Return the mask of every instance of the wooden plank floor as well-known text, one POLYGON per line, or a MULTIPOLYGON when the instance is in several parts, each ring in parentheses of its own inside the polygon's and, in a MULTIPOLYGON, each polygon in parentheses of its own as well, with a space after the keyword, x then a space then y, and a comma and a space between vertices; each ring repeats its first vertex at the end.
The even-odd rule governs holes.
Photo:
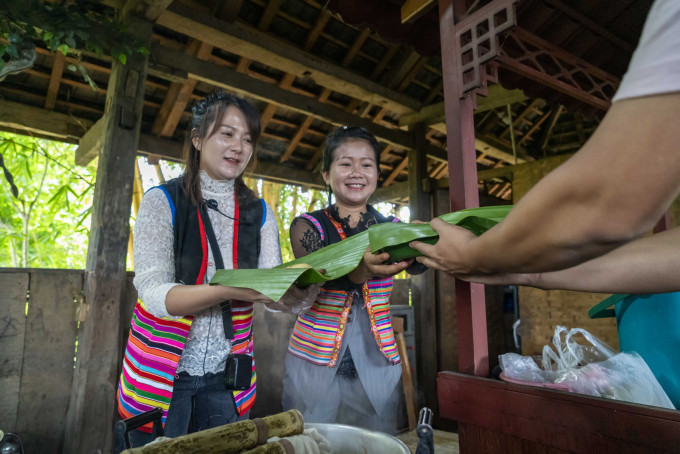
MULTIPOLYGON (((436 454, 459 454, 458 434, 434 429, 434 446, 436 454)), ((404 443, 405 443, 412 453, 416 452, 418 441, 418 437, 414 429, 413 431, 405 432, 396 436, 404 443)))

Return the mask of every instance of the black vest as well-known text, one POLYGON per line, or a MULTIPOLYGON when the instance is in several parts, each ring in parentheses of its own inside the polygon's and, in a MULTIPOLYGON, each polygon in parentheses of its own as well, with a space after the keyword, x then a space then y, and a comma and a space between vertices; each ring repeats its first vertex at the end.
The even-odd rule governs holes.
MULTIPOLYGON (((187 284, 202 284, 207 262, 207 246, 208 242, 205 230, 205 221, 209 222, 206 205, 197 208, 187 196, 180 177, 161 185, 170 196, 172 203, 174 235, 175 272, 176 282, 187 284)), ((237 248, 233 252, 237 258, 238 268, 247 269, 257 268, 260 251, 260 233, 263 217, 263 203, 244 185, 235 184, 238 204, 238 225, 234 232, 238 234, 238 241, 237 248)))
MULTIPOLYGON (((198 285, 203 283, 208 261, 208 246, 209 242, 206 232, 206 223, 211 230, 206 203, 197 208, 188 197, 180 176, 160 186, 169 197, 173 219, 175 267, 175 281, 186 285, 198 285)), ((236 181, 234 189, 237 198, 234 235, 238 235, 237 246, 233 252, 236 262, 233 268, 246 269, 257 268, 261 245, 261 228, 264 222, 264 203, 243 184, 236 181)), ((233 328, 230 322, 232 306, 223 304, 223 316, 226 338, 233 339, 233 328)), ((216 258, 216 252, 213 247, 213 257, 216 258)))

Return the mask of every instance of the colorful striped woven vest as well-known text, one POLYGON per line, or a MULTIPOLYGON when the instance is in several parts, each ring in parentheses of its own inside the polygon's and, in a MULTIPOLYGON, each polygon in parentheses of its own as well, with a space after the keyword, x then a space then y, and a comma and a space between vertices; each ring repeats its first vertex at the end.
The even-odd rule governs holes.
MULTIPOLYGON (((156 317, 149 312, 142 301, 138 300, 132 316, 130 334, 124 356, 117 396, 119 413, 125 419, 158 407, 163 410, 162 422, 165 423, 171 400, 176 370, 193 320, 192 316, 174 319, 156 317)), ((185 282, 202 283, 205 275, 208 253, 203 218, 207 212, 194 208, 189 210, 186 197, 176 179, 160 187, 164 190, 171 208, 175 233, 176 279, 185 282)), ((259 254, 259 229, 252 229, 253 218, 261 226, 264 222, 265 205, 257 198, 257 205, 245 203, 240 196, 236 201, 234 247, 234 267, 252 268, 253 260, 256 267, 259 254), (255 248, 251 243, 253 230, 257 231, 255 248), (249 247, 247 253, 242 252, 249 247)), ((231 341, 233 353, 253 354, 253 343, 251 334, 253 315, 253 302, 232 301, 232 320, 234 337, 231 341)), ((245 414, 254 404, 256 389, 255 361, 253 359, 251 385, 247 390, 233 392, 234 399, 239 415, 245 414)), ((146 432, 151 432, 152 425, 148 424, 139 429, 146 432)))
MULTIPOLYGON (((333 290, 322 288, 315 302, 309 310, 298 316, 289 344, 288 353, 317 365, 333 367, 337 364, 347 320, 353 300, 353 293, 339 290, 333 290)), ((391 363, 398 364, 400 360, 391 323, 389 299, 391 294, 393 278, 372 279, 362 286, 364 300, 377 346, 391 363)), ((303 217, 311 222, 319 231, 324 242, 325 236, 322 226, 315 217, 305 214, 303 217)), ((326 213, 342 239, 346 238, 344 230, 331 216, 326 213)))

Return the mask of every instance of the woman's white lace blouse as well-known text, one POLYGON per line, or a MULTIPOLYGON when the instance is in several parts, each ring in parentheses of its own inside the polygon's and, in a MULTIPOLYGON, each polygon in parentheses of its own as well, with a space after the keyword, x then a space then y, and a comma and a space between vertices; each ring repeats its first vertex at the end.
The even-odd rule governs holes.
MULTIPOLYGON (((147 309, 155 316, 175 318, 167 312, 165 301, 170 288, 180 284, 175 283, 172 216, 166 195, 161 189, 153 188, 145 194, 140 205, 134 228, 134 255, 135 273, 134 284, 147 309)), ((223 371, 226 358, 231 349, 231 343, 225 338, 220 307, 217 305, 195 314, 186 345, 177 369, 196 376, 223 371)), ((267 205, 265 222, 261 229, 261 247, 257 268, 271 268, 282 263, 277 222, 271 208, 267 205)), ((234 180, 213 180, 201 170, 201 188, 204 198, 217 200, 220 212, 234 217, 234 180)), ((232 269, 233 258, 232 241, 234 230, 234 221, 213 210, 208 210, 211 221, 226 269, 232 269)), ((208 244, 209 256, 204 283, 208 283, 215 273, 215 266, 212 253, 208 244)))

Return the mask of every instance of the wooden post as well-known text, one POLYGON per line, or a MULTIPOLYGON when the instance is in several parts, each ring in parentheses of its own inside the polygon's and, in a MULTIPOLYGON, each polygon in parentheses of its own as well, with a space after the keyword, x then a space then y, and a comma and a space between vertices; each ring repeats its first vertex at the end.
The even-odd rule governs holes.
MULTIPOLYGON (((134 55, 128 57, 126 66, 114 61, 107 92, 103 145, 98 164, 85 279, 85 296, 90 309, 88 318, 81 323, 78 337, 76 369, 67 417, 65 453, 79 453, 110 452, 112 445, 112 431, 119 366, 122 353, 120 349, 120 309, 126 283, 125 268, 134 177, 134 169, 141 123, 147 60, 146 56, 134 55)), ((132 16, 129 20, 130 29, 146 42, 151 38, 152 23, 132 16)))
MULTIPOLYGON (((416 333, 417 371, 418 382, 422 387, 424 394, 425 405, 435 410, 437 405, 436 386, 436 381, 438 369, 437 360, 437 341, 436 336, 432 335, 432 328, 436 326, 436 311, 434 299, 434 273, 429 270, 422 274, 411 277, 411 284, 416 333)), ((423 186, 423 181, 427 179, 426 155, 423 151, 425 142, 425 128, 423 123, 415 124, 412 131, 414 136, 415 150, 409 150, 407 155, 409 165, 408 172, 409 204, 411 220, 429 221, 431 217, 431 202, 429 193, 425 192, 423 186)))
MULTIPOLYGON (((462 76, 457 68, 456 61, 460 56, 456 54, 454 15, 454 0, 440 0, 439 5, 443 79, 444 83, 450 198, 452 211, 479 206, 477 182, 475 136, 473 116, 474 106, 473 93, 467 93, 460 99, 458 95, 458 88, 462 83, 462 76)), ((484 377, 488 375, 488 343, 487 339, 484 286, 456 280, 455 288, 458 327, 459 371, 484 377)), ((455 1, 456 16, 463 14, 465 5, 463 1, 455 1)))

